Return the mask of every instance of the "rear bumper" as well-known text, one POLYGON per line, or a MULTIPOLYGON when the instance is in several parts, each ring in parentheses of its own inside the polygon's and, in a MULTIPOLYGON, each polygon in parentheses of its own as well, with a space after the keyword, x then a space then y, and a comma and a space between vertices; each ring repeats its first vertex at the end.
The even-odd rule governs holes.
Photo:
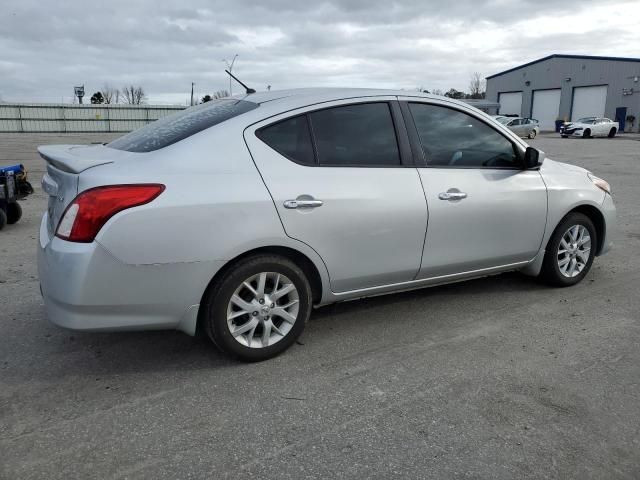
POLYGON ((611 195, 606 194, 602 205, 601 211, 603 215, 605 223, 605 235, 602 243, 602 247, 597 255, 602 255, 611 250, 614 244, 613 240, 616 230, 616 209, 611 195))
POLYGON ((55 237, 50 238, 47 229, 47 215, 45 214, 41 224, 38 251, 38 270, 47 316, 52 323, 69 329, 91 331, 178 329, 194 335, 198 308, 202 295, 211 278, 221 266, 221 262, 201 262, 142 265, 126 264, 116 258, 97 242, 87 243, 68 242, 55 237))

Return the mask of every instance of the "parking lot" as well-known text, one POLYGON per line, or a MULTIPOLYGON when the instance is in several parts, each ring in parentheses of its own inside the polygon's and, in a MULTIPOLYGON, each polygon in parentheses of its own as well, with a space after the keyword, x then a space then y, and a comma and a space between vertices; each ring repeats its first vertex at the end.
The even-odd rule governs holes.
POLYGON ((618 211, 618 231, 613 252, 597 259, 585 282, 568 289, 551 289, 517 273, 331 306, 316 310, 299 343, 271 362, 239 364, 218 353, 207 341, 175 332, 94 334, 65 331, 46 322, 35 263, 38 225, 47 201, 39 186, 44 167, 35 150, 37 144, 102 142, 114 137, 105 135, 0 134, 0 164, 25 163, 37 192, 23 203, 24 219, 0 232, 0 479, 91 478, 465 478, 500 479, 531 478, 640 479, 640 142, 637 137, 608 139, 566 139, 544 134, 529 143, 554 159, 580 165, 611 182, 618 211))

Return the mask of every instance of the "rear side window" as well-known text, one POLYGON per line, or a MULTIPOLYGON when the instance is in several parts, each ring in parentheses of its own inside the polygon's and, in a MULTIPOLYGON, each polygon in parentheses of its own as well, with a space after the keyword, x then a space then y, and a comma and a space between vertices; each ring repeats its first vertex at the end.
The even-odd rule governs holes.
POLYGON ((396 135, 389 105, 385 103, 369 103, 335 107, 313 112, 309 114, 317 152, 319 164, 327 166, 400 166, 400 157, 396 135))
POLYGON ((435 105, 410 103, 410 108, 427 161, 428 166, 475 168, 519 168, 520 162, 514 146, 507 138, 480 120, 463 112, 442 106, 435 105))
POLYGON ((258 104, 247 101, 231 99, 223 99, 205 103, 185 110, 176 114, 165 117, 134 131, 107 144, 111 148, 133 152, 149 152, 163 148, 193 135, 203 130, 223 122, 227 120, 257 108, 258 104))
POLYGON ((301 115, 277 123, 266 127, 258 131, 257 135, 262 141, 282 155, 297 163, 305 165, 315 165, 315 160, 307 116, 301 115))

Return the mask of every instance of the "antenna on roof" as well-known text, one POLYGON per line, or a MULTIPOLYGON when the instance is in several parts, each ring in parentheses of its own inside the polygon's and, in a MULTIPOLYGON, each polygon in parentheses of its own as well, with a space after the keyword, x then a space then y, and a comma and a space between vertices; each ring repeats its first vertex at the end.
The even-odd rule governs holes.
POLYGON ((247 94, 257 93, 255 92, 257 91, 251 88, 250 88, 241 81, 236 77, 228 70, 225 69, 225 71, 228 75, 245 88, 247 94))

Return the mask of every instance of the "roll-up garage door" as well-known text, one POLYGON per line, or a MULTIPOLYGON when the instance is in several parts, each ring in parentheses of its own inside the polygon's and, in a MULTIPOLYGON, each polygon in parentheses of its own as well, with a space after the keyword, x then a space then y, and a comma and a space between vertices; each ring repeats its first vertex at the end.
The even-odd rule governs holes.
POLYGON ((507 93, 499 93, 499 105, 500 103, 499 114, 504 115, 514 114, 519 116, 521 115, 522 97, 522 92, 511 92, 507 93))
POLYGON ((602 117, 604 116, 607 93, 607 85, 602 86, 582 87, 574 88, 571 120, 574 121, 580 118, 587 117, 602 117))
POLYGON ((533 91, 533 104, 531 117, 538 120, 540 125, 541 130, 555 130, 555 121, 558 117, 559 111, 561 89, 554 89, 552 90, 541 90, 533 91))

